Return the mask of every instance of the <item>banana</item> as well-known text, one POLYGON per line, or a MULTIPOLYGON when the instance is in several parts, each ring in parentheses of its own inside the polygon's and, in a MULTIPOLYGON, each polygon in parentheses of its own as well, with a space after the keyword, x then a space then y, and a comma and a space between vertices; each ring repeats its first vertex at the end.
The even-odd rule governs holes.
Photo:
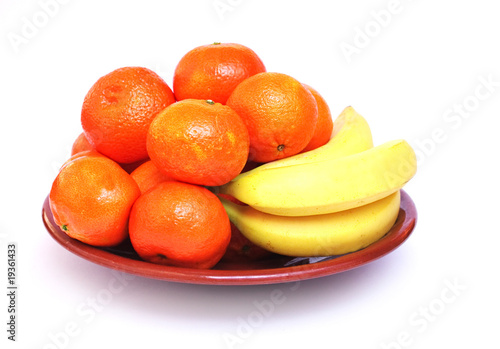
POLYGON ((388 196, 402 188, 416 173, 416 156, 414 151, 405 140, 393 140, 364 151, 355 154, 342 157, 281 167, 263 169, 257 168, 237 177, 228 183, 218 188, 219 192, 230 195, 260 211, 272 214, 286 216, 305 216, 325 214, 346 210, 371 203, 388 196))
POLYGON ((249 206, 238 205, 223 198, 219 197, 231 221, 235 224, 242 234, 255 244, 272 252, 284 255, 299 257, 313 257, 338 255, 356 251, 369 245, 383 237, 394 224, 399 214, 400 200, 400 190, 392 194, 372 203, 348 210, 329 214, 299 217, 289 217, 273 215, 261 212, 249 206))
POLYGON ((349 106, 344 109, 341 113, 334 121, 334 125, 331 138, 328 143, 313 150, 282 159, 266 163, 258 167, 262 170, 279 167, 283 167, 302 163, 306 163, 341 157, 357 153, 369 149, 373 147, 372 133, 368 123, 360 114, 355 111, 353 107, 349 106))

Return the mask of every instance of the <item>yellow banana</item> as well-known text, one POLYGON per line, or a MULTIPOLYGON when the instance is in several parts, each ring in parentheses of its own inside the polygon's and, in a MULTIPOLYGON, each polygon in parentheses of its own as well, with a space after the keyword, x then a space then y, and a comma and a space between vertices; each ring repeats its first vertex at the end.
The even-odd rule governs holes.
POLYGON ((334 121, 334 125, 331 138, 327 144, 313 150, 282 159, 263 164, 258 168, 261 170, 298 164, 319 161, 327 159, 331 159, 353 154, 366 150, 374 146, 370 127, 366 120, 350 106, 344 109, 341 113, 334 121))
POLYGON ((400 190, 384 198, 366 205, 343 211, 329 214, 299 217, 289 217, 273 215, 258 211, 249 206, 237 205, 223 198, 220 198, 230 219, 247 238, 255 244, 275 253, 291 256, 305 257, 339 255, 359 250, 382 238, 390 229, 396 221, 399 212, 400 202, 400 190))
POLYGON ((416 156, 414 151, 405 140, 394 140, 364 151, 349 156, 268 169, 254 169, 218 188, 219 192, 230 195, 260 211, 276 215, 291 216, 305 216, 331 213, 346 210, 371 203, 387 196, 401 189, 416 173, 416 156))

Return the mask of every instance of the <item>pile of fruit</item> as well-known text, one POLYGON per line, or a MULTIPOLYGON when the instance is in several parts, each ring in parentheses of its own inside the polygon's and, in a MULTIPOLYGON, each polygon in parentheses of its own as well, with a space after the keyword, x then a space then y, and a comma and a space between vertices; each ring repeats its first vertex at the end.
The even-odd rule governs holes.
POLYGON ((55 223, 69 236, 89 245, 104 247, 118 245, 129 239, 138 256, 148 262, 190 268, 213 268, 220 260, 238 257, 253 259, 265 258, 273 254, 293 256, 324 256, 348 253, 364 248, 384 236, 394 224, 399 213, 401 189, 416 173, 416 156, 405 140, 393 140, 374 147, 369 124, 350 106, 333 120, 326 100, 313 88, 284 73, 268 72, 256 53, 244 45, 215 43, 195 48, 183 56, 174 71, 173 91, 162 78, 148 68, 126 67, 115 70, 97 80, 84 98, 81 114, 82 133, 74 142, 71 156, 61 168, 51 187, 49 202, 55 223))

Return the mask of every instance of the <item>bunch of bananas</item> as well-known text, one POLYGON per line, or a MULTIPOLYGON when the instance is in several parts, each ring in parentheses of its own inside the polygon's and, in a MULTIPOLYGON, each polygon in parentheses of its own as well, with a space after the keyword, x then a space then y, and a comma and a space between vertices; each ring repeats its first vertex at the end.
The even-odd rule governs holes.
POLYGON ((346 107, 335 121, 331 139, 327 144, 314 150, 265 164, 241 174, 228 183, 218 188, 219 192, 231 196, 248 205, 239 205, 220 197, 232 223, 252 242, 272 252, 289 256, 304 257, 338 255, 356 251, 373 243, 385 235, 395 223, 400 209, 400 189, 415 175, 417 165, 416 156, 410 145, 405 140, 394 140, 374 147, 370 128, 366 120, 351 107, 346 107))

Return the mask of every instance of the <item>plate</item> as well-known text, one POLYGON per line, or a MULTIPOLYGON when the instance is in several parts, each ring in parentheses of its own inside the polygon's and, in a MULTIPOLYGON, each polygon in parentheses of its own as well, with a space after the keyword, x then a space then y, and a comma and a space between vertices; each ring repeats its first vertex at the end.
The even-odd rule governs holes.
POLYGON ((260 261, 239 260, 219 262, 213 269, 205 270, 166 266, 159 265, 143 261, 134 251, 129 241, 112 248, 103 248, 90 246, 67 236, 55 223, 50 209, 48 196, 43 204, 42 217, 46 228, 50 235, 61 245, 74 254, 96 264, 120 271, 144 277, 168 281, 195 284, 230 285, 244 285, 269 284, 291 282, 322 277, 350 270, 359 267, 375 260, 391 252, 401 245, 411 234, 416 224, 417 216, 415 205, 407 193, 401 190, 401 203, 398 217, 394 225, 386 235, 376 242, 361 250, 340 256, 298 258, 276 255, 260 261))

